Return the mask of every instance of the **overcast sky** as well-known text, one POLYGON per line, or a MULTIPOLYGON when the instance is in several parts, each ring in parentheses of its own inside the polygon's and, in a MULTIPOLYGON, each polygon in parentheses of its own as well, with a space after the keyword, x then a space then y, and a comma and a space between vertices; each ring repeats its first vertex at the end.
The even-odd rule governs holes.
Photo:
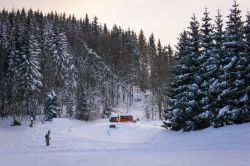
MULTIPOLYGON (((233 0, 0 0, 0 7, 3 8, 10 9, 15 8, 15 9, 24 7, 25 8, 39 9, 45 12, 53 10, 60 12, 65 12, 68 14, 75 14, 75 16, 79 18, 85 16, 85 13, 88 13, 90 18, 93 18, 95 14, 99 19, 101 23, 107 23, 110 29, 114 23, 125 29, 129 27, 137 32, 142 28, 147 36, 152 32, 154 33, 156 38, 160 38, 163 44, 169 44, 167 43, 175 44, 178 36, 189 24, 191 15, 192 16, 195 12, 199 19, 200 19, 206 5, 208 8, 213 18, 217 10, 219 8, 224 16, 228 15, 229 9, 233 4, 233 0)), ((250 9, 250 0, 237 0, 245 20, 245 15, 247 10, 250 9)))

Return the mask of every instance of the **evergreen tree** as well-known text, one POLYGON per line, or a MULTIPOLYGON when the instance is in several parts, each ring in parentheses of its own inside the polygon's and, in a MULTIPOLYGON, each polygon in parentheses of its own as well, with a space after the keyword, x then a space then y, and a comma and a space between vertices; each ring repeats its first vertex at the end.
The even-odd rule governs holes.
POLYGON ((210 126, 211 116, 209 98, 208 88, 209 88, 213 79, 211 81, 211 77, 215 74, 211 72, 211 68, 212 69, 217 66, 213 66, 213 62, 215 59, 212 60, 212 56, 213 40, 212 35, 213 31, 211 23, 211 19, 208 12, 207 8, 205 8, 205 10, 204 15, 202 19, 202 23, 200 31, 201 31, 200 38, 201 51, 201 55, 199 58, 200 67, 201 65, 199 72, 200 72, 199 76, 201 77, 202 81, 200 85, 201 97, 202 98, 200 102, 201 106, 201 110, 199 110, 199 114, 194 117, 195 121, 195 125, 197 129, 201 129, 210 126))
POLYGON ((175 52, 171 46, 170 44, 167 46, 163 47, 162 53, 161 64, 161 71, 159 75, 160 75, 161 79, 161 86, 160 90, 163 96, 162 95, 163 101, 163 110, 166 111, 169 109, 169 104, 168 106, 170 94, 170 87, 171 89, 170 83, 174 76, 174 75, 173 71, 176 66, 176 57, 175 52))
POLYGON ((86 121, 90 120, 90 111, 88 103, 87 98, 86 92, 82 89, 80 89, 78 88, 77 96, 76 111, 75 117, 80 120, 84 120, 86 121))
POLYGON ((99 49, 100 33, 100 29, 98 21, 98 18, 95 16, 92 22, 91 27, 91 34, 90 38, 89 47, 93 49, 98 51, 99 49))
POLYGON ((45 103, 44 114, 45 115, 44 120, 49 121, 50 121, 54 118, 58 117, 60 113, 59 104, 58 106, 57 96, 53 90, 49 93, 48 92, 47 98, 45 103))
POLYGON ((139 34, 138 41, 139 48, 140 66, 139 64, 140 68, 140 89, 143 91, 149 87, 148 81, 149 75, 148 71, 149 67, 149 59, 147 55, 147 42, 144 35, 143 31, 141 30, 139 34))
POLYGON ((218 99, 219 94, 221 93, 220 82, 219 83, 220 78, 219 78, 222 74, 222 66, 224 65, 221 60, 225 55, 224 51, 223 44, 225 41, 225 34, 223 30, 223 24, 222 15, 221 15, 219 10, 218 10, 215 21, 215 25, 213 35, 214 44, 212 48, 212 53, 210 59, 208 59, 208 64, 210 67, 208 71, 211 75, 210 79, 209 80, 209 88, 207 93, 208 99, 208 103, 207 108, 211 110, 212 118, 213 123, 210 125, 217 126, 217 120, 216 118, 218 114, 219 110, 219 109, 223 107, 223 103, 219 100, 218 99))
POLYGON ((75 67, 73 63, 71 58, 68 68, 69 67, 66 74, 65 79, 66 79, 65 83, 66 89, 66 97, 65 101, 66 109, 66 113, 67 117, 72 117, 74 114, 74 109, 76 94, 76 86, 77 72, 75 67))
POLYGON ((189 39, 186 31, 184 31, 180 36, 179 41, 177 45, 177 64, 174 70, 175 75, 171 83, 170 104, 169 102, 170 108, 171 109, 166 112, 166 118, 170 120, 172 129, 175 130, 179 130, 184 128, 185 126, 186 121, 190 113, 186 111, 187 103, 187 97, 188 83, 190 82, 189 69, 189 62, 188 62, 190 54, 189 45, 189 39))
POLYGON ((202 108, 200 100, 201 100, 202 96, 201 89, 201 85, 202 79, 199 71, 200 67, 200 38, 199 23, 197 20, 196 16, 194 15, 191 20, 189 29, 188 33, 190 40, 189 38, 190 43, 189 44, 190 54, 188 58, 188 69, 189 81, 187 84, 188 88, 186 94, 187 92, 186 100, 187 98, 187 107, 185 108, 189 115, 190 115, 190 119, 187 119, 184 129, 184 130, 188 131, 190 130, 199 129, 199 126, 196 124, 198 123, 196 119, 199 115, 201 112, 202 108))
POLYGON ((132 77, 131 84, 137 86, 139 86, 140 78, 140 57, 139 46, 137 36, 135 32, 133 31, 132 31, 129 37, 130 43, 130 47, 129 45, 130 49, 129 49, 131 56, 131 65, 129 66, 132 66, 127 68, 130 68, 130 70, 132 77))
POLYGON ((8 64, 10 63, 10 59, 13 55, 14 51, 14 40, 12 26, 14 25, 11 25, 13 22, 14 13, 9 13, 9 16, 7 12, 8 11, 3 10, 2 13, 1 27, 0 38, 1 49, 0 54, 1 59, 0 66, 1 66, 0 79, 1 88, 0 89, 1 93, 0 102, 1 117, 8 115, 9 109, 10 90, 13 84, 12 80, 11 79, 10 73, 8 69, 8 64))
POLYGON ((22 78, 22 72, 23 64, 25 61, 26 55, 24 55, 23 45, 24 46, 22 35, 23 35, 23 26, 20 20, 21 15, 19 11, 17 11, 16 16, 15 18, 10 18, 13 24, 12 23, 13 28, 10 37, 10 41, 8 42, 11 42, 8 52, 9 50, 9 55, 7 61, 8 68, 7 68, 5 85, 6 83, 6 88, 10 88, 7 91, 6 96, 8 95, 7 105, 10 114, 13 118, 13 122, 17 120, 20 122, 22 117, 25 115, 25 107, 23 103, 24 99, 24 92, 23 92, 25 84, 22 84, 23 79, 22 78))
POLYGON ((176 76, 173 80, 172 85, 171 104, 170 102, 171 107, 171 111, 169 117, 170 117, 171 125, 173 130, 178 130, 182 129, 185 131, 195 130, 200 128, 199 123, 199 117, 202 111, 202 107, 200 103, 201 98, 201 94, 202 94, 200 89, 202 80, 199 73, 200 65, 200 37, 199 24, 194 14, 190 23, 189 30, 187 33, 185 32, 182 34, 177 48, 179 53, 178 60, 179 63, 176 68, 175 71, 176 76))
POLYGON ((0 116, 2 119, 5 115, 4 104, 5 100, 4 95, 4 69, 5 55, 3 53, 1 46, 0 47, 0 94, 3 94, 0 97, 0 116))
POLYGON ((149 67, 149 73, 151 82, 150 83, 150 88, 153 92, 155 90, 156 78, 157 71, 156 70, 156 60, 157 52, 156 48, 155 39, 153 34, 151 34, 149 38, 148 47, 148 51, 149 63, 150 64, 149 67))
POLYGON ((41 51, 33 31, 34 31, 34 28, 32 20, 33 15, 32 11, 29 11, 28 17, 24 28, 24 37, 22 42, 23 46, 22 48, 23 52, 21 52, 25 55, 22 55, 23 59, 23 61, 21 65, 20 64, 21 70, 21 79, 22 81, 19 80, 21 84, 24 97, 26 111, 28 115, 33 116, 37 115, 36 114, 36 106, 38 105, 37 101, 38 97, 38 94, 42 85, 40 69, 38 57, 40 56, 41 51))
POLYGON ((247 19, 245 27, 245 41, 246 49, 245 53, 247 58, 246 59, 246 64, 249 64, 246 67, 246 72, 245 74, 246 78, 246 82, 245 86, 246 84, 245 90, 246 90, 245 94, 246 94, 245 98, 242 98, 246 100, 242 102, 245 102, 248 112, 250 109, 250 13, 247 14, 247 19))
POLYGON ((245 81, 244 75, 244 71, 246 67, 246 63, 245 58, 243 52, 243 40, 242 27, 243 25, 241 19, 241 12, 238 8, 239 5, 235 2, 229 14, 228 19, 225 35, 225 44, 224 42, 226 56, 222 58, 222 63, 226 64, 222 67, 222 75, 220 76, 220 80, 222 91, 219 95, 219 100, 224 103, 224 107, 220 111, 217 117, 220 121, 218 124, 220 126, 224 124, 241 123, 245 121, 248 113, 244 108, 244 103, 241 99, 245 96, 244 89, 245 81))

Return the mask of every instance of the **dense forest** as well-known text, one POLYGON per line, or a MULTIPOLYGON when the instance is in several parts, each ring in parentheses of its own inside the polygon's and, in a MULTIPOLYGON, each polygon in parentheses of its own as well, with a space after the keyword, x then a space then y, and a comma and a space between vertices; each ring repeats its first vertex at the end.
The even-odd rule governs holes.
POLYGON ((250 32, 250 14, 248 13, 246 19, 243 20, 238 4, 235 2, 230 10, 229 16, 228 14, 225 29, 223 25, 223 18, 219 11, 213 23, 206 8, 200 25, 195 15, 191 19, 190 25, 187 30, 181 33, 177 47, 177 64, 174 71, 176 77, 171 81, 170 108, 166 113, 167 118, 170 122, 169 126, 174 130, 178 130, 182 129, 186 131, 202 129, 210 126, 219 127, 232 124, 238 124, 250 121, 250 32))
MULTIPOLYGON (((24 10, 26 9, 8 11, 4 9, 0 12, 0 112, 1 118, 8 117, 12 117, 14 121, 21 122, 37 115, 43 116, 45 120, 50 120, 54 117, 72 117, 87 121, 100 117, 109 117, 113 107, 116 106, 121 99, 131 106, 135 100, 133 94, 135 88, 144 92, 150 91, 152 95, 151 110, 156 113, 149 115, 156 115, 161 120, 164 116, 164 112, 168 107, 168 103, 169 81, 172 76, 171 68, 175 63, 174 56, 174 52, 171 46, 162 46, 160 40, 156 41, 152 33, 147 41, 142 29, 139 34, 130 29, 125 30, 115 24, 110 30, 105 24, 101 24, 96 16, 91 21, 86 14, 85 19, 78 19, 73 15, 60 14, 52 12, 45 15, 40 11, 24 10)), ((156 117, 148 117, 152 119, 156 117)))
POLYGON ((91 21, 86 13, 85 19, 78 19, 73 15, 60 14, 52 12, 45 15, 41 11, 23 10, 16 10, 8 11, 4 9, 0 12, 0 113, 2 118, 11 117, 20 123, 32 117, 41 116, 46 120, 50 120, 55 117, 70 117, 88 121, 101 117, 105 118, 110 116, 113 108, 123 102, 131 107, 138 99, 134 95, 134 90, 140 90, 151 97, 145 107, 145 116, 152 120, 166 119, 165 123, 166 127, 175 130, 191 131, 211 127, 221 127, 225 125, 245 123, 250 121, 250 13, 247 14, 246 19, 242 18, 241 11, 236 1, 232 7, 225 23, 219 10, 213 21, 206 7, 200 24, 194 13, 187 30, 180 34, 176 48, 176 53, 170 45, 162 46, 161 41, 157 41, 152 33, 147 40, 142 29, 138 34, 130 29, 125 30, 115 24, 110 30, 106 24, 101 24, 96 16, 91 21))

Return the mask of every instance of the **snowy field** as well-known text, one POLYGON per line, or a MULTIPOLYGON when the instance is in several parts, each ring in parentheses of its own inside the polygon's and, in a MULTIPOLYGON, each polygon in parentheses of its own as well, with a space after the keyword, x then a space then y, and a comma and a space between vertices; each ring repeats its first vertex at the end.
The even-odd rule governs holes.
POLYGON ((129 112, 141 121, 135 123, 119 123, 115 129, 110 129, 108 120, 98 120, 91 122, 86 122, 70 119, 72 120, 61 118, 55 119, 51 122, 40 123, 39 121, 34 128, 29 128, 27 123, 22 126, 10 127, 10 120, 0 120, 0 166, 116 166, 213 166, 250 166, 250 124, 235 125, 217 129, 209 128, 201 131, 189 132, 187 133, 170 131, 160 127, 162 123, 159 121, 147 121, 144 114, 145 104, 149 99, 142 92, 138 92, 134 95, 141 101, 134 103, 134 106, 128 108, 126 104, 122 103, 114 110, 118 114, 129 112), (45 146, 45 134, 49 129, 51 132, 51 147, 45 146))
POLYGON ((140 122, 133 124, 120 124, 114 129, 109 129, 107 120, 100 120, 92 122, 84 122, 75 120, 71 120, 63 119, 54 119, 53 122, 39 123, 33 129, 27 126, 15 127, 11 127, 8 120, 0 120, 0 166, 7 166, 66 166, 111 166, 115 165, 120 166, 138 166, 142 165, 147 166, 239 166, 249 166, 250 160, 250 124, 237 125, 224 127, 219 129, 209 128, 202 131, 190 132, 189 133, 168 131, 160 127, 161 123, 156 121, 154 122, 140 122), (47 130, 51 130, 51 146, 46 148, 44 137, 47 130))

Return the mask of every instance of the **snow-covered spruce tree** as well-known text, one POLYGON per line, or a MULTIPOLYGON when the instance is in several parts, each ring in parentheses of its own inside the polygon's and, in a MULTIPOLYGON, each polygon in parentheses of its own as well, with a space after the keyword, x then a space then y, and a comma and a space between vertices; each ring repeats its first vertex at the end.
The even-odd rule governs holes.
POLYGON ((188 70, 187 74, 189 77, 189 82, 187 82, 187 87, 186 96, 186 106, 185 111, 188 112, 189 116, 190 116, 187 120, 184 129, 186 131, 194 130, 199 129, 199 128, 198 124, 196 127, 196 121, 195 117, 200 114, 202 110, 201 99, 202 98, 201 87, 202 80, 200 70, 200 38, 199 23, 197 20, 196 16, 194 15, 190 23, 188 34, 190 39, 189 40, 189 48, 190 52, 189 56, 187 60, 187 70, 188 70))
POLYGON ((178 130, 183 129, 184 131, 188 131, 192 130, 199 129, 199 125, 196 125, 197 121, 196 121, 195 117, 200 114, 202 109, 200 102, 201 98, 201 94, 202 94, 200 89, 201 81, 200 73, 198 72, 200 68, 199 58, 200 56, 200 41, 199 24, 197 20, 195 15, 191 19, 189 30, 187 33, 185 32, 181 35, 180 40, 177 47, 178 51, 178 57, 177 61, 178 65, 174 71, 176 75, 173 80, 171 85, 172 89, 170 102, 171 108, 170 112, 168 114, 171 124, 173 130, 178 130))
POLYGON ((246 68, 246 74, 245 72, 246 78, 246 102, 247 110, 250 111, 250 13, 247 14, 247 19, 245 27, 245 41, 246 51, 245 51, 247 58, 246 58, 248 66, 246 68))
POLYGON ((215 59, 214 58, 212 53, 213 43, 212 32, 213 34, 213 28, 211 24, 211 20, 213 20, 209 17, 209 13, 206 7, 205 10, 204 15, 202 19, 202 23, 200 31, 201 56, 199 58, 199 62, 200 68, 199 73, 200 71, 199 77, 201 78, 202 82, 200 86, 201 96, 201 101, 199 101, 201 105, 199 112, 194 118, 195 128, 198 129, 206 128, 206 127, 210 126, 211 118, 210 105, 209 101, 210 97, 209 96, 208 89, 214 80, 212 79, 213 75, 212 69, 216 68, 217 67, 213 64, 215 59))
POLYGON ((60 116, 60 110, 59 105, 57 100, 57 96, 53 90, 49 93, 48 93, 45 104, 44 109, 44 117, 45 115, 44 120, 46 121, 50 121, 54 118, 56 118, 59 114, 60 116))
POLYGON ((239 5, 235 1, 228 17, 227 25, 225 33, 225 41, 224 45, 225 49, 225 56, 221 61, 225 64, 222 69, 222 74, 220 77, 220 82, 222 91, 219 95, 219 100, 224 104, 217 116, 217 127, 222 126, 225 124, 241 123, 246 121, 249 113, 244 107, 244 103, 242 100, 245 95, 245 86, 246 80, 244 75, 244 71, 246 68, 246 54, 243 53, 243 36, 242 32, 243 28, 243 24, 241 20, 241 12, 238 8, 239 5))
MULTIPOLYGON (((4 104, 5 100, 4 95, 5 90, 4 89, 4 77, 5 73, 4 70, 4 66, 6 59, 6 54, 3 53, 3 49, 1 41, 0 42, 0 94, 3 94, 1 95, 0 96, 0 116, 2 119, 5 115, 6 117, 6 114, 4 110, 5 110, 4 108, 4 104)), ((1 34, 0 36, 0 41, 1 39, 1 34)))
POLYGON ((64 100, 65 100, 66 109, 66 113, 68 117, 72 117, 74 113, 74 108, 73 108, 75 101, 76 80, 76 71, 75 67, 73 63, 73 57, 68 52, 68 44, 66 36, 62 33, 60 33, 58 37, 59 37, 58 48, 58 54, 61 55, 61 59, 63 66, 64 66, 61 72, 64 83, 65 88, 64 93, 66 97, 64 100))
POLYGON ((246 111, 245 120, 246 122, 250 121, 250 85, 250 14, 248 11, 246 18, 246 22, 244 26, 243 33, 244 31, 244 48, 245 46, 244 54, 242 57, 242 63, 240 64, 246 64, 241 66, 244 67, 245 65, 245 69, 242 69, 242 73, 244 73, 245 84, 244 87, 244 97, 241 98, 241 100, 242 104, 246 111))
POLYGON ((169 104, 171 108, 166 113, 166 119, 169 119, 171 123, 171 128, 174 130, 179 130, 184 128, 187 120, 189 117, 189 111, 188 113, 186 109, 187 107, 187 97, 186 97, 188 89, 188 85, 190 81, 191 78, 189 72, 189 64, 190 66, 189 60, 190 54, 189 43, 189 39, 186 31, 182 32, 184 33, 181 33, 177 47, 177 64, 174 70, 174 72, 175 76, 171 82, 170 102, 169 104))
MULTIPOLYGON (((55 92, 61 92, 61 89, 65 88, 65 81, 64 77, 67 70, 67 66, 69 61, 67 56, 67 52, 66 48, 64 44, 64 39, 63 34, 59 33, 59 28, 57 22, 54 20, 49 20, 48 22, 47 20, 44 30, 44 42, 45 47, 44 56, 43 55, 42 60, 43 68, 42 68, 44 79, 44 91, 49 91, 53 88, 55 92), (57 73, 56 75, 51 71, 56 71, 57 73)), ((57 95, 61 96, 60 94, 57 95)))
POLYGON ((21 15, 19 11, 18 10, 15 17, 14 13, 14 11, 9 19, 11 23, 10 25, 12 26, 10 33, 9 45, 7 62, 8 66, 6 73, 5 84, 6 92, 6 96, 8 96, 7 102, 6 104, 9 111, 9 113, 13 118, 13 122, 16 121, 21 121, 21 117, 23 117, 26 113, 25 104, 24 91, 26 84, 24 84, 22 75, 23 73, 24 64, 26 60, 27 56, 25 54, 24 50, 24 46, 29 47, 27 43, 23 43, 24 37, 23 35, 24 27, 23 23, 19 20, 21 20, 21 15))
POLYGON ((24 30, 23 38, 22 42, 23 46, 22 45, 23 54, 22 56, 23 60, 21 64, 20 63, 21 72, 21 76, 20 78, 24 100, 25 105, 26 115, 35 116, 36 114, 38 102, 37 103, 38 95, 38 94, 42 85, 41 81, 42 77, 40 71, 40 66, 38 58, 39 57, 41 52, 38 42, 34 33, 34 28, 32 19, 33 15, 32 11, 29 11, 25 25, 24 30))
POLYGON ((72 63, 69 67, 68 72, 70 72, 66 75, 68 75, 66 78, 66 97, 65 101, 66 109, 66 116, 68 117, 72 117, 74 114, 74 110, 76 94, 76 79, 75 81, 76 75, 76 70, 73 64, 72 63))
POLYGON ((214 29, 213 36, 214 44, 211 50, 211 55, 207 62, 209 67, 210 66, 208 71, 211 75, 208 81, 209 85, 207 93, 208 101, 207 110, 208 108, 211 112, 212 116, 212 125, 214 126, 216 123, 216 117, 218 114, 220 107, 221 109, 222 103, 218 101, 218 96, 220 92, 219 76, 223 73, 221 71, 222 65, 221 60, 224 56, 225 55, 223 50, 224 36, 223 25, 222 14, 221 16, 219 9, 216 16, 214 29))
POLYGON ((82 88, 78 88, 77 91, 77 97, 76 106, 75 117, 80 120, 84 120, 86 121, 90 120, 90 111, 88 103, 87 98, 86 92, 82 88))
MULTIPOLYGON (((10 57, 13 55, 14 51, 14 38, 12 34, 13 28, 12 30, 10 21, 14 20, 9 18, 7 14, 7 11, 3 10, 2 13, 1 27, 0 38, 1 38, 0 41, 1 47, 0 54, 1 59, 0 64, 1 68, 0 75, 0 95, 1 93, 0 102, 0 106, 1 116, 7 116, 9 111, 10 111, 8 106, 10 103, 9 104, 10 93, 9 93, 11 88, 13 84, 12 80, 10 77, 7 63, 8 65, 10 62, 10 57), (7 75, 8 72, 8 77, 7 75)), ((13 14, 8 14, 11 15, 13 14)))

